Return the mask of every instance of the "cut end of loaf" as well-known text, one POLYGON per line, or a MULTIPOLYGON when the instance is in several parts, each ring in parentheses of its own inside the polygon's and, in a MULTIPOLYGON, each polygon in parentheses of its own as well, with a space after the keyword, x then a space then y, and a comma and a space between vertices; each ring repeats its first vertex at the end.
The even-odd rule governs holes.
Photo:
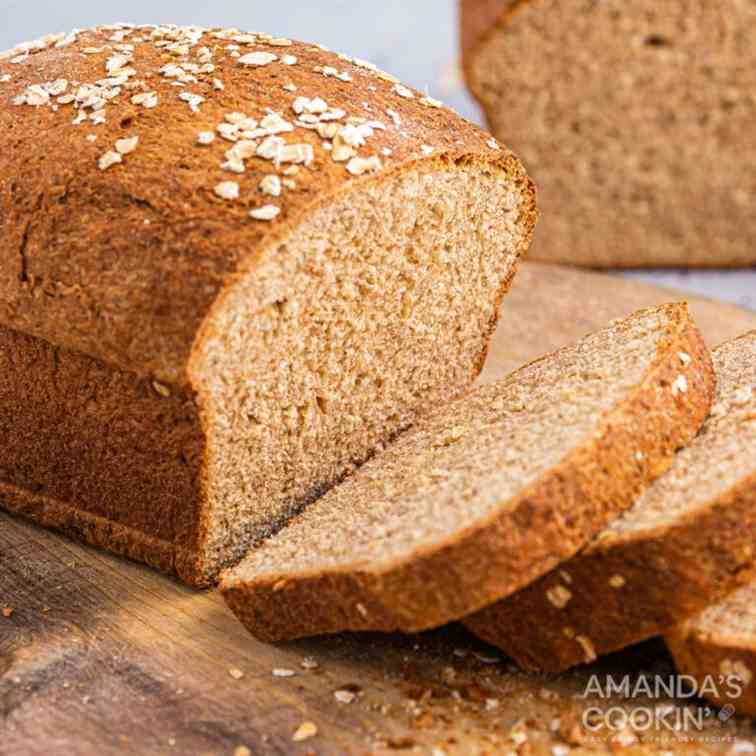
POLYGON ((205 483, 208 501, 203 559, 205 571, 212 574, 237 562, 251 546, 269 535, 367 459, 372 453, 414 422, 419 413, 462 392, 481 369, 502 296, 529 241, 534 216, 532 191, 523 176, 497 165, 472 160, 429 161, 324 202, 285 237, 267 249, 218 302, 198 340, 190 370, 200 398, 208 436, 205 483))
POLYGON ((709 408, 713 384, 710 357, 683 304, 644 311, 522 369, 503 381, 484 387, 422 418, 415 426, 257 549, 224 577, 222 589, 228 603, 253 633, 269 641, 343 630, 422 630, 459 618, 517 590, 549 569, 557 560, 573 554, 634 499, 653 468, 664 464, 699 428, 709 408), (684 347, 693 357, 686 370, 695 391, 684 397, 675 396, 671 385, 681 369, 677 352, 684 347), (642 446, 648 453, 648 463, 640 464, 635 454, 642 446))

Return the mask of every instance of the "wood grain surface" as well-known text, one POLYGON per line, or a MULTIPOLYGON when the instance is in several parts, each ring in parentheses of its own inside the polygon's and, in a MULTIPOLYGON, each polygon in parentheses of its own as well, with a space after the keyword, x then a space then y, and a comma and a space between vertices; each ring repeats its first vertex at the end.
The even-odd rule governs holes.
POLYGON ((638 309, 673 301, 688 300, 694 317, 709 345, 713 347, 756 327, 756 312, 677 291, 643 283, 633 279, 537 263, 527 263, 522 265, 511 290, 504 300, 499 327, 492 344, 481 381, 490 381, 507 374, 521 365, 580 338, 616 318, 624 317, 638 309))
MULTIPOLYGON (((582 716, 588 705, 629 709, 640 702, 582 696, 591 675, 670 674, 670 661, 660 643, 650 643, 555 679, 525 676, 456 625, 419 636, 344 635, 273 646, 256 642, 234 619, 215 591, 197 592, 138 565, 77 544, 0 513, 0 649, 0 755, 83 754, 336 754, 571 754, 616 752, 620 744, 607 741, 619 733, 604 729, 593 735, 583 725, 582 716), (317 733, 304 740, 294 739, 302 723, 312 723, 317 733), (336 691, 356 694, 352 703, 339 702, 336 691), (305 658, 315 659, 317 669, 302 667, 305 658), (274 670, 293 670, 294 676, 274 675, 274 670)), ((640 306, 678 298, 676 294, 602 275, 531 265, 524 268, 507 303, 484 378, 489 380, 640 306)), ((626 753, 733 753, 756 740, 750 721, 733 717, 723 724, 711 708, 705 732, 654 730, 638 736, 647 743, 630 747, 626 753)), ((714 303, 694 302, 694 312, 712 345, 756 326, 756 315, 714 303)), ((706 706, 701 701, 645 703, 691 709, 706 706)), ((621 741, 628 744, 635 735, 625 730, 621 741)))

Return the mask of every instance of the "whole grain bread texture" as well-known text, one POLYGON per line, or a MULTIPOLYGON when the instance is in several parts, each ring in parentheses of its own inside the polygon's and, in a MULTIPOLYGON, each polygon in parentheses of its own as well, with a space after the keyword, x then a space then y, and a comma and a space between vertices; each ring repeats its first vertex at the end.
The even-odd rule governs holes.
POLYGON ((531 252, 532 259, 597 267, 695 266, 700 267, 745 266, 756 264, 756 214, 752 213, 756 190, 756 140, 752 127, 756 114, 756 71, 752 41, 756 33, 756 5, 738 0, 708 2, 639 0, 630 4, 621 0, 461 0, 462 53, 466 82, 484 110, 489 127, 519 153, 537 184, 543 217, 531 252))
POLYGON ((345 630, 420 631, 455 620, 525 586, 579 549, 633 501, 642 489, 667 468, 675 451, 690 441, 708 414, 715 384, 710 355, 684 303, 643 310, 447 405, 434 410, 374 458, 223 575, 220 588, 228 604, 252 633, 267 642, 345 630), (685 379, 688 392, 674 390, 685 379))
POLYGON ((731 706, 742 714, 756 718, 756 582, 742 587, 720 602, 715 604, 667 633, 665 640, 680 673, 694 678, 703 695, 721 706, 731 706))
MULTIPOLYGON (((660 634, 736 589, 753 568, 756 557, 756 330, 716 348, 713 357, 718 389, 711 414, 692 444, 677 454, 670 469, 641 496, 632 508, 612 523, 580 553, 525 589, 467 619, 465 625, 483 639, 497 646, 526 670, 555 673, 660 634)), ((687 381, 678 380, 672 387, 680 393, 688 392, 687 381)), ((680 352, 681 363, 690 360, 687 354, 680 352)))
POLYGON ((370 64, 315 45, 233 29, 118 24, 45 37, 0 55, 0 506, 200 584, 212 582, 220 571, 358 465, 428 408, 463 392, 480 372, 503 295, 531 238, 536 216, 533 187, 517 159, 486 132, 464 121, 434 98, 412 90, 370 64))

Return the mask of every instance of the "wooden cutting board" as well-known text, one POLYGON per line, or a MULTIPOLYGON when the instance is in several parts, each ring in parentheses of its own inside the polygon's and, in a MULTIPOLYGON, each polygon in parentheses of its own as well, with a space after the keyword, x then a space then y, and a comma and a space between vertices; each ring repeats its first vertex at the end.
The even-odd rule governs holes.
MULTIPOLYGON (((271 646, 256 642, 235 620, 216 593, 194 591, 145 568, 77 544, 0 513, 0 606, 7 609, 0 617, 0 754, 237 754, 457 754, 556 753, 554 745, 571 745, 570 754, 608 752, 606 732, 589 741, 580 720, 588 704, 629 706, 625 701, 580 698, 593 674, 670 673, 670 663, 660 643, 651 643, 553 680, 524 676, 456 625, 419 636, 346 635, 271 646), (312 723, 313 737, 296 741, 295 734, 304 723, 312 723), (339 702, 335 691, 355 693, 353 703, 339 702), (306 657, 315 661, 317 668, 302 667, 306 657), (523 730, 531 749, 521 743, 523 730)), ((619 278, 530 264, 524 268, 506 302, 484 377, 487 381, 639 307, 680 298, 676 294, 619 278)), ((692 307, 711 344, 756 327, 756 314, 697 299, 692 307)), ((656 739, 637 753, 727 752, 736 736, 756 742, 750 722, 735 718, 722 725, 711 711, 711 730, 720 740, 702 748, 656 739)), ((663 732, 664 739, 679 739, 681 733, 663 732)))

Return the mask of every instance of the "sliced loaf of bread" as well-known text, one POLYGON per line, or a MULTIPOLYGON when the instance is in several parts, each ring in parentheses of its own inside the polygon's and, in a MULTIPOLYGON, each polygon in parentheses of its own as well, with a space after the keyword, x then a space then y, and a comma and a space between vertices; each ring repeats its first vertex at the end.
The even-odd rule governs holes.
POLYGON ((756 58, 752 41, 756 36, 756 4, 749 0, 632 0, 461 0, 463 62, 468 84, 485 111, 489 127, 519 153, 537 183, 543 215, 531 256, 542 260, 592 266, 735 266, 756 264, 756 213, 752 210, 756 193, 756 145, 752 133, 756 114, 756 58))
MULTIPOLYGON (((719 385, 712 413, 697 438, 677 455, 670 470, 655 482, 629 511, 603 531, 583 552, 516 594, 466 619, 466 625, 483 639, 501 648, 525 669, 556 672, 661 633, 735 589, 756 558, 756 330, 718 348, 713 355, 719 385)), ((680 393, 689 389, 685 380, 672 384, 680 393)), ((679 354, 681 362, 689 362, 688 355, 679 354)))
POLYGON ((756 717, 756 583, 750 583, 731 594, 725 599, 668 632, 665 639, 679 671, 696 679, 700 690, 709 698, 720 705, 730 705, 743 714, 756 717))
POLYGON ((489 134, 370 64, 311 44, 233 29, 119 24, 46 37, 0 55, 0 506, 173 573, 192 583, 206 583, 350 471, 429 408, 465 391, 480 371, 504 294, 532 234, 536 216, 533 187, 516 158, 489 134))
POLYGON ((708 413, 714 390, 714 376, 708 352, 683 303, 645 310, 524 367, 512 375, 435 410, 225 574, 220 587, 227 602, 252 633, 265 640, 278 640, 345 630, 419 631, 457 619, 525 586, 574 553, 631 503, 648 483, 666 469, 674 453, 694 436, 708 413))

